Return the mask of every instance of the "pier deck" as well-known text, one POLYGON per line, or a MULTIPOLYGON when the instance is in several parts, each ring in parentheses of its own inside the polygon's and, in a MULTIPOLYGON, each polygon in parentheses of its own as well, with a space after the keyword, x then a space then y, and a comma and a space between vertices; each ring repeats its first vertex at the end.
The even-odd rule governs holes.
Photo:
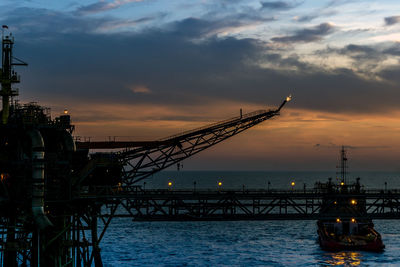
MULTIPOLYGON (((367 190, 356 194, 348 193, 329 193, 312 190, 293 191, 273 190, 171 190, 164 189, 154 190, 144 190, 140 189, 127 191, 123 188, 115 188, 108 194, 103 194, 108 203, 102 216, 131 217, 135 220, 143 220, 147 221, 162 220, 174 221, 185 220, 272 220, 276 219, 283 220, 313 220, 321 218, 323 213, 322 206, 324 199, 331 201, 328 205, 335 205, 334 200, 341 201, 351 199, 357 199, 364 208, 366 212, 362 216, 374 219, 400 219, 400 190, 367 190), (107 211, 114 210, 112 215, 107 211)), ((98 198, 98 194, 87 193, 83 198, 98 198)))

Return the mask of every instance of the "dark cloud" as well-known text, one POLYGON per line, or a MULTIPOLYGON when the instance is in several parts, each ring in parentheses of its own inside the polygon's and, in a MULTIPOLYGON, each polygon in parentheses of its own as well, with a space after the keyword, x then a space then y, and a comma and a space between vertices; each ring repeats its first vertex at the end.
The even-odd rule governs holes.
POLYGON ((323 18, 325 19, 330 16, 334 15, 338 13, 338 6, 343 3, 347 3, 352 2, 348 0, 344 1, 332 0, 334 1, 330 1, 323 6, 319 8, 312 10, 308 11, 306 15, 298 16, 295 17, 294 20, 300 22, 310 22, 315 19, 318 18, 323 18))
MULTIPOLYGON (((324 50, 316 51, 316 53, 322 56, 329 55, 335 56, 337 54, 346 56, 353 60, 353 67, 360 72, 373 72, 375 67, 380 67, 382 62, 390 57, 396 56, 400 56, 400 44, 396 42, 390 43, 384 42, 386 43, 382 43, 369 46, 367 45, 360 45, 350 44, 342 48, 328 48, 324 50)), ((375 73, 378 75, 385 73, 388 70, 383 69, 382 72, 375 73)))
POLYGON ((396 24, 400 22, 400 16, 393 16, 389 17, 385 17, 384 20, 386 25, 392 25, 396 24))
POLYGON ((318 15, 314 14, 312 15, 308 15, 297 17, 295 19, 296 21, 301 22, 309 22, 315 19, 316 18, 318 18, 318 15))
POLYGON ((222 32, 231 30, 252 24, 274 20, 273 18, 269 18, 261 17, 257 15, 249 15, 240 13, 233 16, 228 16, 221 19, 207 20, 195 18, 189 18, 173 23, 168 27, 172 33, 180 37, 185 37, 195 39, 201 39, 199 38, 214 36, 222 32))
POLYGON ((275 42, 286 43, 307 42, 313 42, 321 40, 323 37, 333 32, 335 27, 332 24, 328 23, 323 23, 321 24, 316 26, 312 28, 308 28, 300 30, 296 32, 292 35, 280 37, 275 37, 271 39, 271 40, 275 42))
POLYGON ((92 14, 106 11, 119 8, 124 5, 129 3, 136 2, 141 2, 141 0, 122 0, 106 1, 102 0, 104 1, 99 1, 89 5, 81 6, 76 10, 76 13, 81 15, 92 14))
POLYGON ((80 33, 78 34, 106 31, 113 29, 129 27, 135 26, 139 24, 148 22, 157 18, 164 16, 164 14, 159 14, 153 17, 146 17, 135 19, 130 19, 126 20, 109 17, 105 17, 87 18, 79 16, 75 16, 74 14, 55 11, 43 8, 37 9, 28 8, 24 7, 15 9, 6 17, 2 19, 3 23, 9 24, 11 30, 15 30, 20 34, 24 34, 24 38, 28 38, 33 37, 41 39, 56 39, 65 34, 80 33))
POLYGON ((388 55, 395 56, 400 56, 400 43, 398 42, 394 42, 396 43, 393 43, 390 47, 383 49, 383 53, 388 55))
POLYGON ((338 50, 339 54, 345 55, 353 59, 358 69, 363 70, 371 70, 376 67, 380 65, 381 62, 387 58, 387 56, 376 48, 364 45, 358 45, 350 44, 341 49, 338 50))
POLYGON ((363 45, 358 45, 350 44, 341 49, 340 51, 344 54, 353 54, 357 56, 360 55, 362 55, 362 57, 366 57, 364 56, 369 55, 374 58, 375 58, 378 53, 377 54, 377 50, 371 47, 363 45))
POLYGON ((296 55, 292 55, 285 57, 281 57, 283 56, 279 54, 271 51, 271 52, 264 54, 262 61, 269 62, 273 62, 273 65, 278 68, 291 69, 295 69, 300 70, 303 72, 311 72, 315 71, 315 67, 307 63, 301 61, 299 57, 296 55))
MULTIPOLYGON (((21 70, 22 77, 21 90, 24 99, 52 102, 67 106, 78 104, 92 105, 111 104, 134 105, 138 104, 171 105, 181 107, 199 105, 206 107, 212 102, 229 101, 275 106, 290 92, 294 95, 293 107, 322 111, 370 113, 398 107, 397 100, 400 96, 399 83, 366 80, 350 69, 336 69, 327 71, 305 62, 295 55, 283 56, 276 51, 268 49, 266 43, 255 39, 220 38, 210 33, 226 25, 222 22, 215 27, 208 21, 197 19, 188 19, 173 23, 161 28, 149 28, 133 33, 96 34, 87 30, 91 28, 97 29, 97 20, 93 19, 95 26, 87 19, 72 17, 55 16, 52 25, 41 26, 47 28, 45 32, 40 28, 23 28, 24 19, 14 20, 16 43, 16 56, 30 63, 28 68, 21 70), (131 89, 136 86, 145 86, 152 94, 134 94, 131 89), (67 31, 61 27, 63 23, 77 25, 82 24, 87 26, 67 31)), ((383 70, 381 74, 395 82, 400 76, 400 69, 383 70)), ((310 30, 312 34, 305 30, 302 35, 320 35, 330 31, 330 25, 323 31, 319 26, 310 30)), ((349 46, 345 48, 348 52, 367 54, 371 52, 365 47, 349 46)), ((38 19, 45 23, 48 19, 40 16, 46 16, 46 12, 41 12, 38 19)))
POLYGON ((294 7, 294 6, 286 2, 282 1, 272 1, 270 2, 261 2, 262 9, 282 10, 290 9, 294 7))
POLYGON ((398 66, 394 66, 386 68, 379 72, 379 76, 386 80, 387 80, 394 84, 400 84, 400 67, 398 66))
POLYGON ((236 21, 232 23, 229 23, 225 21, 219 21, 215 23, 213 22, 195 18, 188 18, 181 21, 173 23, 170 27, 171 28, 171 32, 179 37, 197 38, 201 38, 209 34, 214 34, 221 29, 228 27, 236 27, 241 25, 241 21, 236 21))
POLYGON ((325 18, 337 14, 337 11, 331 9, 327 6, 326 6, 321 9, 315 11, 306 15, 300 16, 295 17, 294 20, 300 22, 310 22, 317 18, 325 18))
POLYGON ((200 43, 189 42, 186 38, 179 38, 172 32, 155 31, 131 36, 91 36, 85 37, 77 35, 66 36, 64 44, 51 43, 44 45, 23 44, 22 50, 32 52, 23 58, 29 61, 31 65, 25 74, 23 92, 55 101, 66 101, 71 100, 75 103, 116 103, 136 105, 144 103, 166 105, 206 105, 214 101, 228 100, 261 104, 275 105, 280 102, 281 98, 289 93, 293 93, 295 97, 294 105, 299 108, 311 109, 335 112, 371 112, 397 106, 396 97, 400 95, 397 86, 391 86, 378 82, 364 80, 351 70, 341 69, 330 72, 319 70, 315 67, 302 62, 296 57, 283 58, 279 55, 266 51, 262 44, 252 39, 237 40, 233 38, 219 39, 214 38, 200 43), (153 94, 133 94, 128 87, 136 84, 145 84, 153 94), (265 61, 278 68, 261 68, 256 63, 265 61), (295 66, 297 71, 278 70, 295 66))
POLYGON ((107 10, 111 8, 107 6, 110 4, 104 1, 102 2, 98 2, 84 6, 79 7, 76 11, 77 11, 78 14, 88 14, 101 12, 107 10))

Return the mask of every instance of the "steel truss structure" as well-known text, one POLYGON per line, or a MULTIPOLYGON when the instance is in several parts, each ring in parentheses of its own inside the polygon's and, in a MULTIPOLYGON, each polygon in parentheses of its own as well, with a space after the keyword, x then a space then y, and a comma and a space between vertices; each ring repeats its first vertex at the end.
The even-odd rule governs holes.
MULTIPOLYGON (((400 193, 395 193, 388 191, 371 190, 357 194, 338 194, 332 195, 322 192, 317 192, 312 190, 300 191, 240 190, 242 191, 230 190, 207 191, 161 190, 139 190, 135 192, 126 192, 120 189, 119 194, 107 197, 114 200, 114 204, 118 203, 119 207, 111 215, 105 210, 101 217, 131 217, 135 220, 153 221, 162 220, 184 221, 189 220, 269 220, 273 219, 286 220, 314 220, 324 218, 324 210, 334 206, 336 201, 357 199, 367 212, 359 212, 359 217, 366 217, 372 219, 400 219, 400 193), (331 201, 327 205, 323 204, 325 198, 331 201)), ((357 214, 356 209, 351 214, 357 214)), ((336 216, 334 213, 328 216, 336 216)))
POLYGON ((113 208, 109 205, 107 210, 109 215, 107 218, 101 216, 101 206, 93 202, 86 207, 69 211, 70 216, 63 215, 59 219, 63 220, 63 227, 59 228, 55 225, 59 229, 53 229, 46 233, 47 236, 52 235, 51 239, 44 238, 42 233, 34 229, 29 229, 22 223, 15 220, 3 219, 0 226, 0 262, 5 266, 75 266, 79 267, 84 266, 103 266, 100 253, 100 243, 112 219, 117 206, 113 208), (48 254, 45 259, 41 259, 43 249, 48 254), (10 236, 13 236, 13 242, 10 241, 10 236))
POLYGON ((124 185, 133 185, 142 180, 162 170, 178 163, 185 159, 246 130, 264 121, 279 115, 279 111, 290 98, 287 98, 277 110, 260 110, 200 128, 165 138, 156 141, 142 142, 118 142, 114 141, 106 142, 77 142, 77 148, 104 149, 127 147, 124 151, 117 152, 117 156, 124 167, 123 176, 123 181, 124 185))
POLYGON ((261 110, 236 118, 213 125, 167 138, 162 140, 156 145, 150 148, 144 147, 137 148, 120 153, 122 164, 126 166, 124 174, 124 182, 129 185, 134 184, 148 177, 161 170, 169 167, 212 146, 221 142, 262 122, 279 114, 278 111, 269 111, 261 110))

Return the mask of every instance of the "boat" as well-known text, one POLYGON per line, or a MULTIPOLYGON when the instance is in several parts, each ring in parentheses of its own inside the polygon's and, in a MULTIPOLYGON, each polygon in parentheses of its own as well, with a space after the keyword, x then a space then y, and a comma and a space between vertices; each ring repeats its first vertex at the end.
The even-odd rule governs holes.
POLYGON ((348 183, 346 176, 347 174, 347 159, 344 147, 341 148, 341 179, 337 183, 333 183, 331 177, 327 183, 316 183, 315 188, 324 194, 320 212, 320 217, 317 223, 318 240, 321 248, 327 251, 359 250, 375 252, 380 252, 384 250, 385 246, 379 233, 375 230, 372 220, 367 217, 366 206, 366 202, 360 182, 360 178, 357 178, 355 183, 348 183))
POLYGON ((322 249, 328 251, 358 250, 377 252, 383 251, 385 247, 382 241, 381 236, 374 228, 372 221, 366 220, 357 221, 355 218, 347 219, 343 219, 338 218, 335 220, 320 220, 317 222, 318 228, 318 237, 319 243, 322 249))

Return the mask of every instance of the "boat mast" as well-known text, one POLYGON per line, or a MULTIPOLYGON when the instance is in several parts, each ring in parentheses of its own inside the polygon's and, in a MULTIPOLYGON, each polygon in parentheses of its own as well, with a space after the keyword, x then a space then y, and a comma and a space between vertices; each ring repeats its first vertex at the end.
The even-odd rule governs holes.
POLYGON ((347 168, 348 168, 347 164, 347 160, 346 151, 344 146, 343 145, 340 153, 341 155, 341 166, 340 164, 341 171, 341 175, 342 181, 345 185, 347 182, 347 168))

